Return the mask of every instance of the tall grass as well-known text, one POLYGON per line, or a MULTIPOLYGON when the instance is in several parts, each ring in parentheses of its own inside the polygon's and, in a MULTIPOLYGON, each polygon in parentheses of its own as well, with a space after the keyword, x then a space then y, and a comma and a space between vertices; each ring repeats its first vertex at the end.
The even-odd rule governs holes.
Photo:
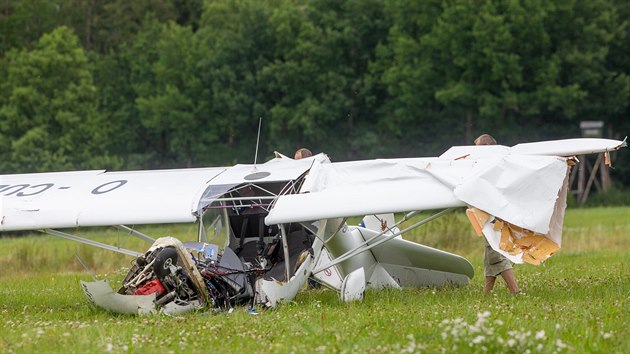
MULTIPOLYGON (((630 208, 601 208, 586 210, 569 210, 566 217, 563 249, 541 266, 516 266, 517 279, 525 294, 510 296, 501 281, 492 295, 482 293, 482 241, 476 237, 460 211, 414 231, 406 237, 468 256, 477 274, 468 286, 456 287, 369 291, 363 302, 346 304, 340 302, 334 292, 322 290, 304 290, 293 302, 254 316, 241 309, 228 313, 199 312, 177 317, 156 316, 140 317, 114 315, 89 306, 78 285, 78 279, 90 279, 74 261, 76 251, 116 287, 125 267, 131 259, 47 236, 32 236, 0 239, 0 311, 4 320, 0 323, 0 352, 211 352, 363 352, 371 353, 452 352, 626 353, 630 345, 627 330, 630 324, 630 268, 630 208)), ((121 247, 144 251, 146 244, 116 231, 97 230, 95 234, 77 231, 102 242, 120 242, 121 247)), ((194 234, 195 229, 189 225, 176 225, 167 230, 159 227, 146 231, 156 236, 194 234)))

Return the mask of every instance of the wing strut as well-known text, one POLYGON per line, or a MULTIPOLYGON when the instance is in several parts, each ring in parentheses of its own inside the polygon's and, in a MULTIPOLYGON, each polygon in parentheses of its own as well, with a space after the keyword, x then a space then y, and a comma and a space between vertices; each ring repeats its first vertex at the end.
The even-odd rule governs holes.
POLYGON ((137 252, 105 244, 95 241, 87 239, 82 237, 76 236, 59 231, 51 229, 38 230, 45 233, 60 237, 82 243, 101 248, 112 251, 131 256, 136 257, 142 256, 144 254, 137 252))
MULTIPOLYGON (((316 269, 311 273, 316 274, 326 269, 336 265, 346 260, 394 238, 404 233, 438 218, 454 209, 455 208, 449 208, 443 210, 416 223, 400 231, 387 236, 384 238, 372 244, 367 244, 374 239, 383 235, 383 232, 363 242, 353 249, 336 258, 331 262, 316 269)), ((406 215, 406 217, 415 214, 415 212, 406 215)), ((407 219, 402 219, 397 225, 407 219)))
POLYGON ((123 231, 127 232, 133 236, 144 240, 152 244, 152 243, 156 242, 154 241, 156 240, 147 235, 124 225, 115 225, 116 228, 123 231))
POLYGON ((282 238, 283 250, 286 276, 285 280, 288 284, 290 277, 290 265, 289 256, 288 241, 286 231, 284 224, 279 224, 282 238))

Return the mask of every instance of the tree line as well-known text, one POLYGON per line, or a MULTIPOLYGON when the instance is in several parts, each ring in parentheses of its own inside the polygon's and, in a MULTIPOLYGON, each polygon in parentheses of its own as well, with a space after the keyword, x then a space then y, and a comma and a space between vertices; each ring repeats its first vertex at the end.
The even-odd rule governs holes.
MULTIPOLYGON (((253 162, 259 118, 263 118, 259 156, 270 156, 274 149, 289 155, 300 146, 328 153, 334 161, 380 157, 433 156, 453 145, 469 144, 480 133, 491 133, 503 144, 580 136, 580 120, 604 120, 606 137, 622 138, 630 132, 630 8, 623 0, 423 0, 134 0, 4 0, 0 5, 0 167, 1 173, 98 168, 129 169, 221 165, 253 162)), ((614 179, 630 186, 630 152, 618 155, 614 179)))

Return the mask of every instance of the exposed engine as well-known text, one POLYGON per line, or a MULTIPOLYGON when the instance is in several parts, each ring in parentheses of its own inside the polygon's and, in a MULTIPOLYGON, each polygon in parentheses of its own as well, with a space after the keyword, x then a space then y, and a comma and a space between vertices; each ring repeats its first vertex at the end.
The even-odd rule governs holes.
POLYGON ((154 293, 156 294, 156 306, 160 307, 167 303, 172 302, 184 306, 196 301, 199 302, 199 297, 190 276, 184 271, 181 265, 178 265, 178 254, 175 247, 164 247, 148 251, 144 256, 139 257, 135 260, 131 269, 123 281, 123 285, 118 292, 124 295, 148 295, 154 293))
MULTIPOLYGON (((164 238, 158 240, 144 255, 135 259, 130 270, 122 282, 122 286, 117 293, 121 295, 155 295, 154 305, 156 310, 164 308, 166 313, 179 311, 174 309, 189 309, 207 306, 220 310, 228 309, 235 305, 239 305, 265 303, 266 299, 257 290, 257 282, 262 279, 273 280, 280 278, 284 267, 282 257, 278 255, 278 243, 268 244, 263 255, 246 262, 228 247, 220 252, 217 245, 199 242, 190 242, 182 243, 172 238, 164 238)), ((295 270, 303 261, 293 259, 291 263, 295 270)), ((302 257, 310 253, 306 250, 302 257)))

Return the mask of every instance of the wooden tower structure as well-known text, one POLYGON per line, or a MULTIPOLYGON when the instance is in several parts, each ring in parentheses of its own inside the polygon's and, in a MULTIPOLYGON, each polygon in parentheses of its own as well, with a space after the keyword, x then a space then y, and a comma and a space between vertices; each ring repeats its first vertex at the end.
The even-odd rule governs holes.
MULTIPOLYGON (((572 193, 574 194, 579 205, 583 205, 586 201, 593 187, 600 192, 604 192, 609 189, 612 184, 607 166, 610 166, 610 154, 607 152, 598 154, 595 157, 586 155, 581 155, 577 157, 580 162, 571 172, 569 183, 572 193)), ((582 137, 589 138, 599 138, 603 137, 603 133, 604 121, 583 121, 579 124, 582 131, 582 137)))

